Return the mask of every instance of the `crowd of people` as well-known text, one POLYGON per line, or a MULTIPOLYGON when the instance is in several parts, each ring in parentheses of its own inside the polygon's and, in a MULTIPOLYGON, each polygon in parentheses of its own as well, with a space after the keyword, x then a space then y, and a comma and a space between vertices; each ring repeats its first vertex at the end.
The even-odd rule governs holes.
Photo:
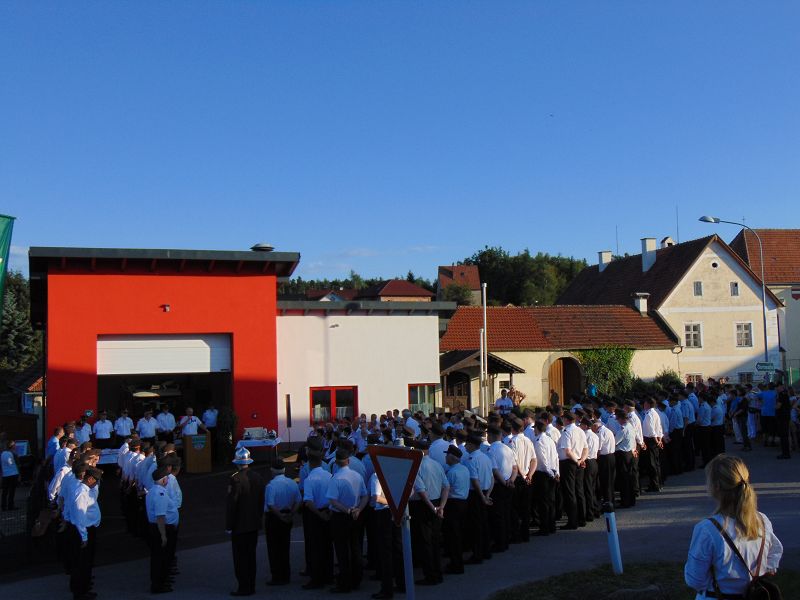
POLYGON ((208 431, 216 425, 216 409, 212 406, 204 412, 206 423, 195 417, 191 408, 177 421, 164 404, 156 419, 152 417, 152 410, 147 409, 135 425, 125 409, 112 424, 103 411, 91 426, 85 416, 56 428, 46 447, 41 480, 46 488, 46 500, 52 515, 52 526, 55 530, 57 553, 69 578, 69 588, 75 600, 90 600, 94 598, 92 569, 94 565, 97 531, 102 519, 99 497, 104 472, 98 464, 105 448, 118 448, 115 464, 111 466, 118 476, 117 493, 128 533, 143 539, 151 549, 150 590, 153 594, 172 592, 172 581, 177 572, 176 547, 183 496, 178 479, 182 462, 176 451, 173 439, 175 435, 194 435, 201 431, 208 431))
MULTIPOLYGON (((584 527, 606 511, 634 506, 640 493, 659 493, 668 477, 709 464, 725 450, 728 436, 746 452, 758 436, 767 447, 780 445, 783 458, 797 445, 797 399, 792 388, 771 384, 758 388, 712 382, 622 399, 590 395, 573 396, 568 405, 525 409, 503 393, 485 419, 467 410, 452 414, 422 414, 405 410, 314 424, 294 466, 273 459, 266 479, 250 467, 253 461, 246 448, 238 449, 232 463, 238 468, 229 480, 225 526, 231 537, 237 597, 256 593, 256 549, 259 532, 265 531, 271 586, 283 586, 291 581, 290 529, 302 522, 305 544, 303 588, 345 593, 361 588, 366 568, 381 583, 373 598, 390 598, 405 587, 400 529, 390 515, 387 501, 367 450, 369 445, 402 445, 420 450, 424 454, 409 503, 414 566, 423 572, 416 585, 437 586, 449 575, 456 575, 534 537, 584 527)), ((129 534, 146 539, 151 553, 150 592, 169 593, 177 570, 176 551, 182 495, 178 479, 182 463, 171 440, 175 433, 192 434, 207 428, 190 410, 178 421, 163 408, 156 419, 149 411, 135 424, 124 412, 112 424, 102 412, 91 426, 84 418, 57 429, 46 448, 47 497, 53 512, 58 552, 70 577, 70 590, 76 600, 93 599, 92 582, 96 532, 101 520, 98 498, 104 473, 97 465, 103 448, 118 446, 119 501, 129 534)))

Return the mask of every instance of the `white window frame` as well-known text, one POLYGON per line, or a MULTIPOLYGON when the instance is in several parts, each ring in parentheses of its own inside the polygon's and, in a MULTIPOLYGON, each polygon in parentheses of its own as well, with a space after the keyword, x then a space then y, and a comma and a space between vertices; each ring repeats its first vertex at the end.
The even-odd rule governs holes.
POLYGON ((702 322, 693 321, 691 322, 684 322, 684 326, 683 339, 685 348, 694 349, 703 349, 703 326, 702 322), (687 333, 686 326, 695 326, 696 324, 699 328, 699 345, 695 346, 691 345, 688 345, 687 333))
POLYGON ((739 286, 739 282, 737 281, 733 281, 731 282, 730 283, 730 293, 731 297, 739 297, 740 293, 739 286))
POLYGON ((696 297, 703 297, 703 282, 701 281, 694 281, 693 284, 693 295, 696 297), (697 293, 698 291, 698 284, 699 286, 699 292, 701 293, 697 293))
POLYGON ((754 344, 754 330, 752 321, 738 321, 734 323, 734 342, 736 348, 753 348, 754 344), (738 326, 741 325, 749 325, 750 343, 747 345, 739 345, 739 335, 738 326))
POLYGON ((704 383, 705 381, 702 373, 686 373, 686 383, 693 383, 696 385, 699 383, 704 383))
POLYGON ((737 375, 738 383, 741 385, 752 384, 754 381, 754 372, 738 372, 737 375))

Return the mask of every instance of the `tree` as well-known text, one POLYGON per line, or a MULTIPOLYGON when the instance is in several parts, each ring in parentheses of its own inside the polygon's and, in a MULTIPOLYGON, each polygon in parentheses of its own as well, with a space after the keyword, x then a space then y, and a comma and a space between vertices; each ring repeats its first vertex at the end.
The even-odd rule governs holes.
POLYGON ((453 283, 444 288, 442 295, 444 301, 455 302, 460 306, 469 306, 473 304, 473 299, 472 292, 467 285, 457 283, 453 283))
POLYGON ((18 372, 26 368, 41 356, 41 333, 33 331, 30 321, 30 294, 28 282, 20 272, 8 272, 6 280, 6 290, 3 305, 2 323, 0 327, 0 369, 18 372))

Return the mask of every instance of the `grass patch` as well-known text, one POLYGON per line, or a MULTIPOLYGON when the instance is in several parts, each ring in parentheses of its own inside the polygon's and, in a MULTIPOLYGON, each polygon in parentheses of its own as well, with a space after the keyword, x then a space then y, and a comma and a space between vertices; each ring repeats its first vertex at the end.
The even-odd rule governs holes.
MULTIPOLYGON (((623 576, 617 577, 613 573, 610 565, 604 565, 590 570, 573 572, 501 590, 491 595, 490 600, 586 600, 590 598, 594 600, 602 600, 611 593, 621 589, 642 589, 654 584, 660 587, 663 600, 694 600, 696 593, 685 585, 683 574, 683 563, 634 563, 624 565, 625 571, 623 576)), ((774 580, 780 587, 784 598, 800 598, 800 572, 788 569, 781 569, 774 580)))

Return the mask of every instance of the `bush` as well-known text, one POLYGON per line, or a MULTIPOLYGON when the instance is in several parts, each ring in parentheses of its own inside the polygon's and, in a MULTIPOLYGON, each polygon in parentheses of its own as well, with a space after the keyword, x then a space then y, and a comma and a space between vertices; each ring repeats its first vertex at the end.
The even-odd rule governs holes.
POLYGON ((677 387, 682 387, 683 383, 678 373, 671 369, 665 368, 658 372, 653 381, 658 384, 662 388, 666 390, 671 390, 677 387))

